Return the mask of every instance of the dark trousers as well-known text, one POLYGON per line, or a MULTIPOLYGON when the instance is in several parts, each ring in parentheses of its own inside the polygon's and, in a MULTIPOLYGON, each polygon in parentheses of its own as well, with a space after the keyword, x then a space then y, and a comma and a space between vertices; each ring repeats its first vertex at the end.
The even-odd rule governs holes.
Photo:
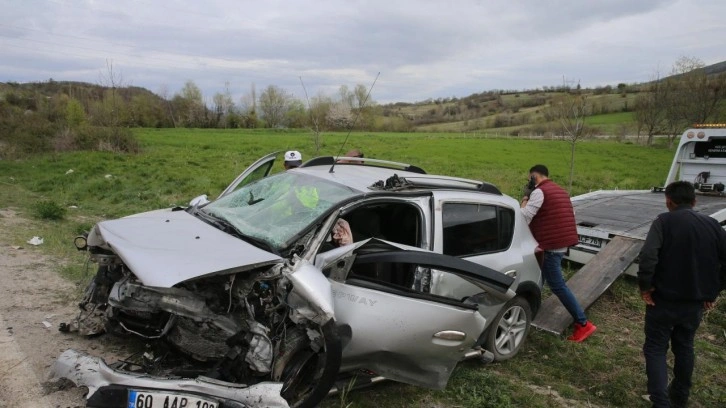
POLYGON ((700 324, 703 312, 702 302, 672 303, 662 300, 655 300, 655 306, 646 306, 645 325, 645 342, 643 349, 646 363, 647 383, 647 389, 654 407, 685 406, 689 396, 692 374, 694 366, 694 341, 695 333, 700 324), (674 377, 668 390, 668 374, 666 356, 669 345, 675 357, 673 371, 674 377))

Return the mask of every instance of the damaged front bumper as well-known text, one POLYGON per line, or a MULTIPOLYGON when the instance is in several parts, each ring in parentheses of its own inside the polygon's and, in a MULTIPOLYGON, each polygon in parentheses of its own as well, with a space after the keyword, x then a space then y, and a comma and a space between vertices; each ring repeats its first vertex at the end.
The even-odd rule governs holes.
POLYGON ((218 401, 221 408, 272 407, 289 407, 287 402, 280 394, 283 383, 265 382, 248 386, 226 382, 204 377, 198 377, 193 379, 165 378, 111 369, 102 359, 71 349, 62 353, 51 368, 50 380, 68 379, 77 386, 88 387, 87 405, 91 407, 128 407, 128 393, 130 389, 137 390, 156 391, 206 397, 218 401))

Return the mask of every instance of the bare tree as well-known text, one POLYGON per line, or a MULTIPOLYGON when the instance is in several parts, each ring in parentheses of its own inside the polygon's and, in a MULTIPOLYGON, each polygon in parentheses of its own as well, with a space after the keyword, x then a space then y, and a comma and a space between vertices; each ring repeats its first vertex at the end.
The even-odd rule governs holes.
POLYGON ((229 82, 225 82, 225 93, 216 92, 212 99, 216 126, 222 125, 227 128, 228 122, 226 119, 230 114, 233 114, 234 108, 234 104, 229 87, 229 82))
POLYGON ((99 73, 99 84, 110 89, 109 97, 103 99, 104 113, 108 113, 110 117, 110 121, 106 121, 105 125, 116 127, 120 124, 119 115, 119 109, 121 104, 118 100, 118 94, 117 89, 124 86, 122 74, 114 70, 113 60, 106 59, 106 70, 99 73))
POLYGON ((719 113, 720 104, 726 99, 726 75, 707 75, 702 61, 693 57, 681 57, 675 62, 671 75, 667 81, 671 94, 667 102, 670 111, 687 125, 698 123, 705 123, 716 118, 719 113))
POLYGON ((354 89, 353 92, 355 105, 354 108, 359 109, 363 109, 368 95, 368 91, 365 85, 361 84, 357 84, 354 89))
POLYGON ((175 95, 172 102, 177 106, 177 110, 182 117, 183 122, 186 127, 201 127, 205 126, 206 108, 201 90, 192 80, 188 80, 179 93, 175 95))
POLYGON ((638 128, 638 137, 640 134, 640 129, 645 130, 647 135, 647 145, 652 145, 653 141, 654 135, 663 131, 665 118, 664 100, 665 86, 664 82, 660 78, 659 73, 656 73, 645 92, 640 93, 636 98, 635 105, 635 117, 638 128))
POLYGON ((260 94, 259 101, 259 106, 262 118, 265 122, 266 126, 271 128, 283 125, 285 116, 289 107, 290 95, 282 89, 274 85, 270 85, 260 94))
POLYGON ((354 92, 350 91, 346 85, 341 85, 338 92, 340 100, 338 101, 341 103, 348 106, 349 108, 353 108, 354 102, 356 97, 354 92))
MULTIPOLYGON (((313 109, 313 105, 308 95, 307 90, 301 77, 299 77, 301 84, 303 88, 308 107, 308 112, 313 132, 313 141, 315 148, 316 155, 319 151, 322 143, 321 139, 320 128, 320 123, 325 119, 320 120, 319 114, 313 109)), ((317 99, 316 102, 320 102, 317 99)), ((318 107, 316 104, 316 108, 318 107)))
POLYGON ((572 193, 572 185, 574 177, 574 171, 576 143, 586 137, 584 120, 590 109, 586 96, 568 94, 552 101, 548 110, 550 115, 558 122, 561 127, 563 137, 570 145, 570 166, 569 185, 568 190, 572 193))
POLYGON ((636 121, 648 131, 648 145, 652 145, 654 133, 663 132, 668 135, 668 144, 671 148, 674 141, 684 128, 695 123, 706 123, 710 121, 719 121, 720 108, 726 99, 726 75, 707 75, 702 60, 692 57, 681 57, 673 65, 670 76, 664 79, 657 79, 652 82, 647 94, 641 94, 638 98, 636 110, 636 121))

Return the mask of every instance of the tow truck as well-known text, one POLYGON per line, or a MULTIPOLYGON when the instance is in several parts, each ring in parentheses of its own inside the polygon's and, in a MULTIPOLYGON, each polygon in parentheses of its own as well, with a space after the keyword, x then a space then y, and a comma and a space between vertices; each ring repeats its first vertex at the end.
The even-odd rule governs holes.
MULTIPOLYGON (((579 264, 586 264, 616 236, 621 236, 644 241, 651 224, 658 214, 666 212, 664 192, 665 187, 658 186, 647 190, 600 190, 573 197, 572 201, 575 211, 579 240, 579 244, 570 249, 568 259, 579 264)), ((726 196, 724 192, 726 184, 726 123, 712 125, 695 125, 682 134, 664 185, 665 186, 676 180, 685 180, 693 183, 697 193, 695 210, 714 218, 722 225, 726 224, 726 196)), ((637 272, 637 263, 633 261, 625 271, 627 275, 635 276, 637 272)))
MULTIPOLYGON (((711 216, 723 226, 726 222, 726 124, 703 124, 687 129, 681 136, 669 171, 663 186, 657 186, 647 190, 599 190, 576 196, 571 199, 575 213, 579 243, 570 249, 566 257, 569 261, 584 265, 568 281, 568 285, 583 307, 588 307, 622 274, 637 276, 637 258, 653 220, 660 214, 667 211, 664 192, 667 185, 678 180, 693 182, 697 195, 694 210, 711 216)), ((572 318, 556 298, 551 296, 543 302, 540 313, 531 324, 540 329, 558 334, 571 324, 572 318)))

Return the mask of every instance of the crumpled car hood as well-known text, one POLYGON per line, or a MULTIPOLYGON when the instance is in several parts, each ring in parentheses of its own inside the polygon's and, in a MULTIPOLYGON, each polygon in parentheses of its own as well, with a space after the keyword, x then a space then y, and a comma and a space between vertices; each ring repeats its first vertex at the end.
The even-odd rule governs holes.
POLYGON ((184 211, 159 210, 139 214, 115 220, 104 221, 97 224, 89 234, 88 241, 89 246, 99 246, 113 250, 144 285, 160 287, 171 287, 181 282, 208 275, 238 272, 283 261, 280 257, 219 230, 184 211))

